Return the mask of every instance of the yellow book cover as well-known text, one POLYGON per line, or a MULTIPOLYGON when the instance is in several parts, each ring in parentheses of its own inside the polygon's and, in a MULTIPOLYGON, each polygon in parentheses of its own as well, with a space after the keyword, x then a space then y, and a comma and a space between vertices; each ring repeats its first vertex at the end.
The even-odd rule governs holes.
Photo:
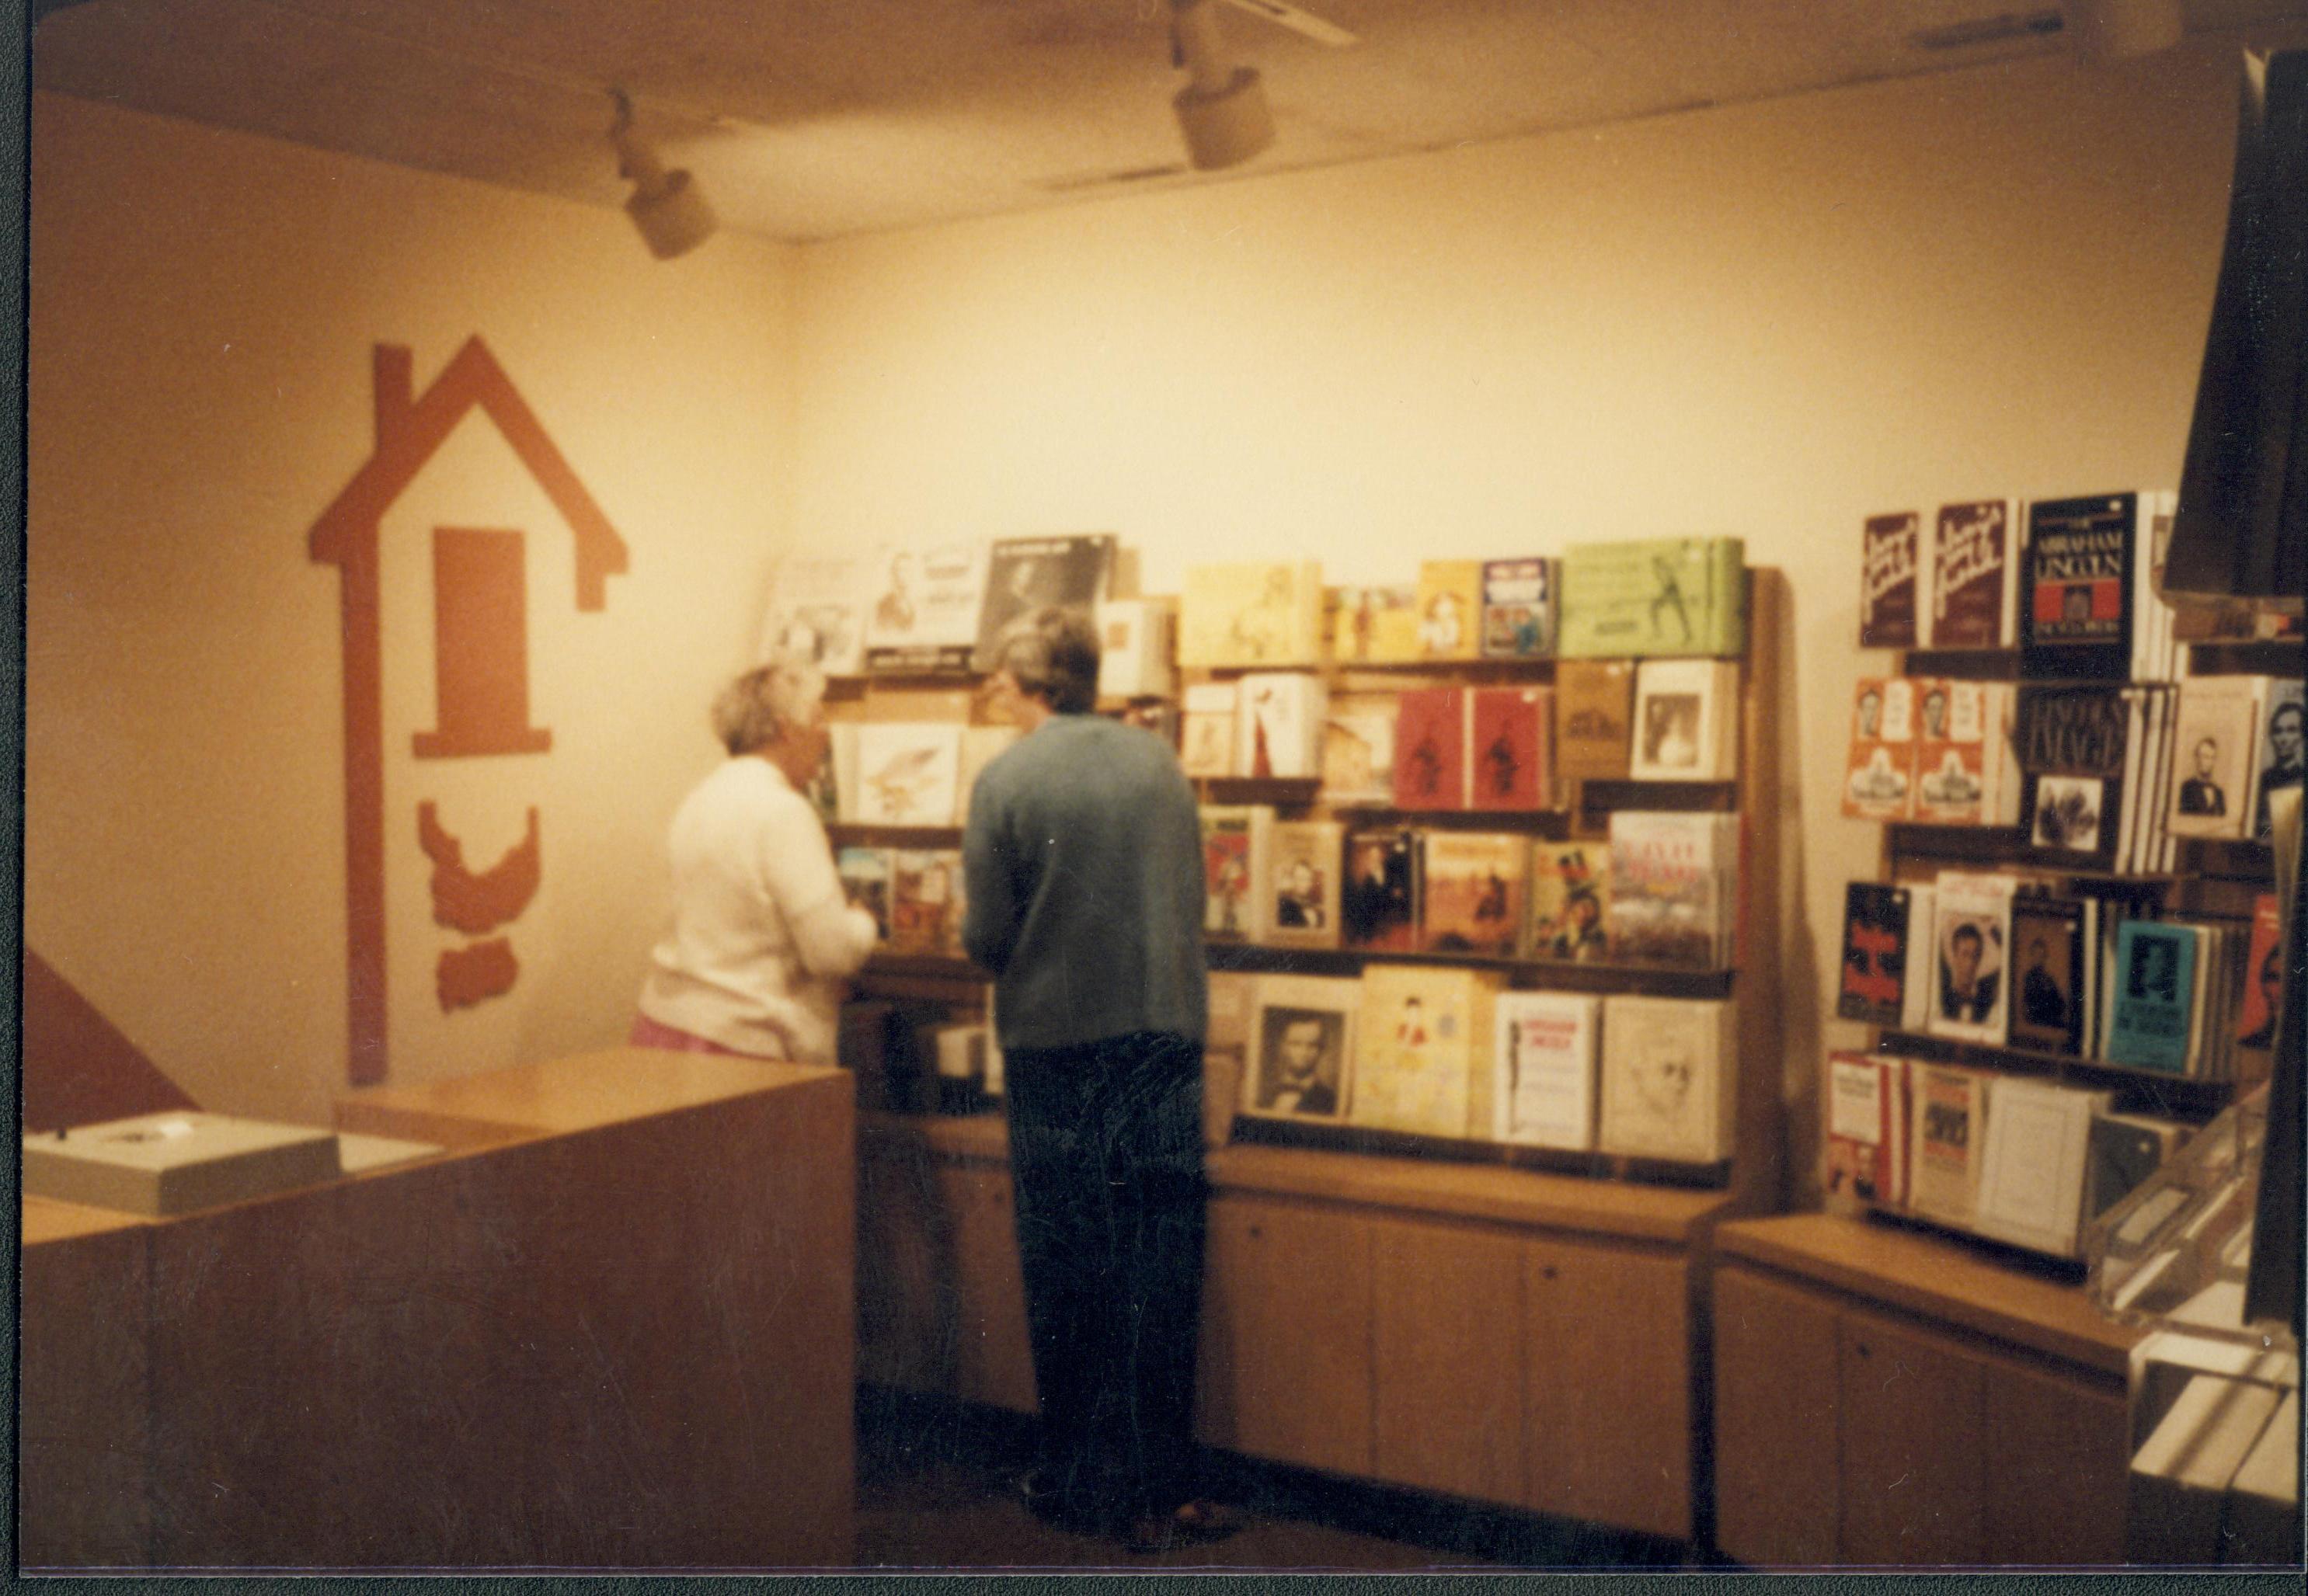
POLYGON ((1323 659, 1324 599, 1319 562, 1221 564, 1189 566, 1181 595, 1177 645, 1178 664, 1189 666, 1317 665, 1323 659))
POLYGON ((1408 663, 1422 658, 1418 637, 1417 592, 1410 585, 1344 588, 1331 590, 1329 611, 1331 657, 1338 663, 1408 663))
POLYGON ((1417 635, 1421 659, 1468 659, 1481 656, 1482 562, 1478 561, 1423 561, 1418 586, 1417 635))
POLYGON ((1500 982, 1487 972, 1413 965, 1373 965, 1364 972, 1351 1119, 1358 1125, 1458 1139, 1488 1133, 1493 1115, 1489 1060, 1493 1003, 1500 982))

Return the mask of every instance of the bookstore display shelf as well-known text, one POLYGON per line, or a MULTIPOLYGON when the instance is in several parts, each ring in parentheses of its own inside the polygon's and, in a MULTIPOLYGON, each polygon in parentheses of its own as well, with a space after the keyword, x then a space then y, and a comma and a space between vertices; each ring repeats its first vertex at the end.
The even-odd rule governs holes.
POLYGON ((1966 1066, 1999 1068, 2016 1073, 2069 1077, 2096 1088, 2114 1088, 2126 1096, 2118 1111, 2146 1112, 2202 1122, 2226 1104, 2235 1083, 2226 1079, 2201 1079, 2143 1067, 2007 1045, 1971 1043, 1925 1033, 1882 1029, 1876 1051, 1888 1054, 1966 1066))
POLYGON ((895 825, 857 822, 831 822, 825 827, 830 839, 838 845, 875 846, 919 849, 960 847, 963 828, 953 825, 895 825))
POLYGON ((1728 1160, 1695 1163, 1547 1148, 1486 1139, 1446 1137, 1347 1124, 1334 1125, 1244 1115, 1234 1120, 1233 1145, 1311 1149, 1348 1154, 1388 1156, 1468 1166, 1490 1165, 1592 1181, 1620 1181, 1638 1185, 1718 1191, 1729 1184, 1733 1163, 1728 1160))
POLYGON ((2308 665, 2308 643, 2297 637, 2289 639, 2272 639, 2199 642, 2188 644, 2192 674, 2265 674, 2298 679, 2308 665))
POLYGON ((1212 941, 1207 945, 1208 962, 1213 970, 1260 973, 1353 975, 1368 964, 1381 963, 1442 965, 1504 971, 1518 983, 1538 989, 1709 999, 1731 997, 1735 971, 1728 969, 1689 969, 1663 966, 1529 958, 1432 950, 1301 948, 1236 941, 1212 941))

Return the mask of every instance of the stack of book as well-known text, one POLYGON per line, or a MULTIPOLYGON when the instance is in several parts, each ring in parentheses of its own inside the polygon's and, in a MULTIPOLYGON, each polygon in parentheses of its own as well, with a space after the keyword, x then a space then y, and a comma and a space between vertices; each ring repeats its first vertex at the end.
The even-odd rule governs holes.
POLYGON ((2011 684, 1936 678, 1863 678, 1856 686, 1841 806, 1852 819, 2004 827, 2019 821, 2023 786, 2012 744, 2014 691, 2011 684))
POLYGON ((1728 1002, 1503 991, 1491 973, 1404 964, 1372 967, 1358 979, 1278 974, 1253 978, 1241 1064, 1240 1112, 1251 1118, 1371 1128, 1460 1140, 1479 1140, 1689 1163, 1715 1163, 1731 1156, 1735 1075, 1733 1008, 1728 1002))

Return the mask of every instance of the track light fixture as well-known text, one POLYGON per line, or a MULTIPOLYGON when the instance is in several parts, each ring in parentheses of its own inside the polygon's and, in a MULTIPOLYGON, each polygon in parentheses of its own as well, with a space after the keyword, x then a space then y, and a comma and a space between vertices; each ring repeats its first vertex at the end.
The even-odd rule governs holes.
POLYGON ((1173 99, 1192 165, 1198 169, 1219 169, 1244 162, 1271 145, 1276 133, 1260 74, 1253 67, 1234 65, 1227 59, 1216 17, 1216 0, 1172 0, 1176 58, 1191 74, 1190 81, 1173 99))
POLYGON ((633 130, 633 105, 623 90, 611 90, 616 111, 608 137, 618 156, 619 175, 636 185, 624 206, 652 254, 660 260, 675 258, 692 250, 711 235, 717 225, 716 215, 685 168, 667 170, 653 148, 633 130))
POLYGON ((2091 64, 2153 54, 2181 43, 2184 22, 2181 0, 2069 0, 2063 29, 2072 36, 2079 58, 2091 64))

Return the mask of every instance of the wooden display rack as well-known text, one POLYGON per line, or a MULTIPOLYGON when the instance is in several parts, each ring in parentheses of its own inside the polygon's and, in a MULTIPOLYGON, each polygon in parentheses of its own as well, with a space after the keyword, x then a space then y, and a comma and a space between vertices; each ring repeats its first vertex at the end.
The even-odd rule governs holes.
MULTIPOLYGON (((1693 972, 1500 960, 1512 985, 1737 999, 1735 1156, 1698 1172, 1598 1163, 1550 1170, 1437 1155, 1478 1148, 1373 1136, 1353 1149, 1236 1142, 1212 1147, 1198 1431, 1206 1443, 1265 1460, 1685 1540, 1705 1540, 1709 1515, 1706 1257, 1717 1222, 1778 1206, 1783 1163, 1778 937, 1785 695, 1779 642, 1788 625, 1784 577, 1752 568, 1737 781, 1721 784, 1597 783, 1570 809, 1535 815, 1417 816, 1417 824, 1525 827, 1542 835, 1591 835, 1617 807, 1735 809, 1751 818, 1742 856, 1740 956, 1735 971, 1693 972)), ((861 1120, 859 1294, 861 1379, 1027 1412, 1034 1401, 1002 1121, 995 1116, 864 1115, 861 1120)), ((957 960, 876 957, 858 982, 862 994, 977 1005, 985 978, 957 960)), ((1213 968, 1350 972, 1380 958, 1468 965, 1465 957, 1211 945, 1213 968)), ((1209 801, 1310 807, 1314 783, 1209 782, 1209 801)), ((1551 662, 1470 662, 1461 680, 1546 682, 1551 662)), ((1434 666, 1328 671, 1334 686, 1371 677, 1399 690, 1434 666)))

